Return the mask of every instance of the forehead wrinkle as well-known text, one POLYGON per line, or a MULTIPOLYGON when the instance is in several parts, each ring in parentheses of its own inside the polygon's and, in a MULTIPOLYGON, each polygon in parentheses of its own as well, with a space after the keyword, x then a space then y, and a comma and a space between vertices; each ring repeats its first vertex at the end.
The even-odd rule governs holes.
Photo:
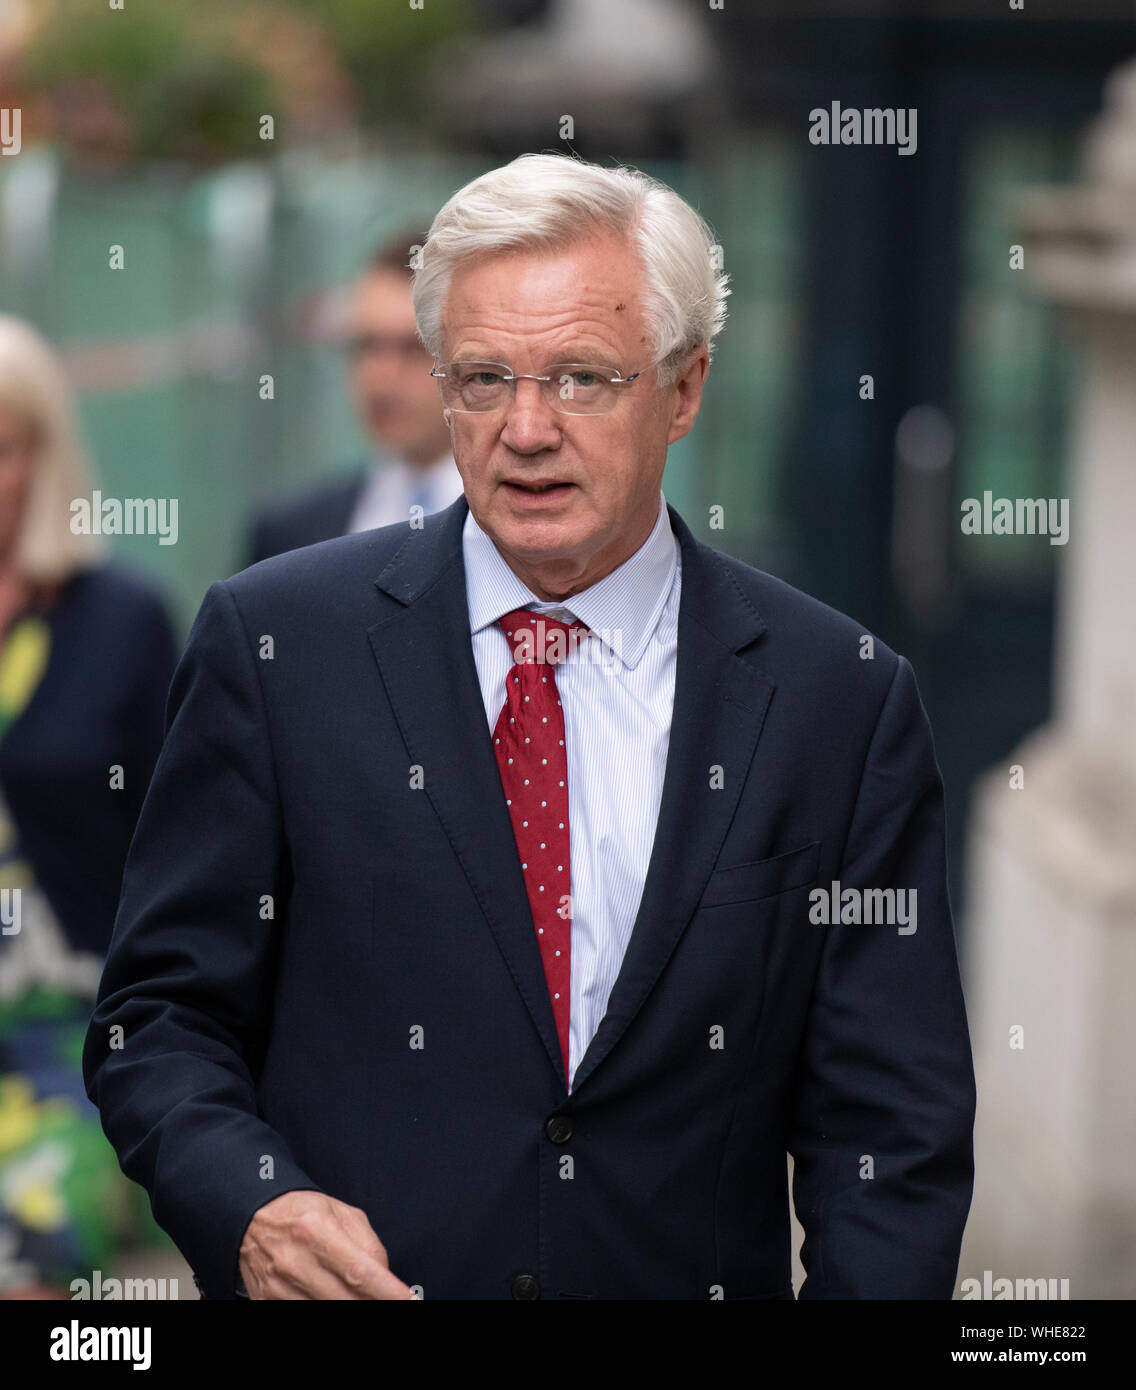
POLYGON ((510 314, 511 323, 480 321, 468 322, 459 336, 451 339, 455 344, 454 357, 488 361, 507 361, 509 354, 524 350, 534 357, 542 357, 545 364, 597 361, 610 357, 618 361, 629 351, 633 335, 616 335, 612 330, 614 326, 566 313, 534 332, 523 314, 510 314), (487 345, 494 343, 505 344, 500 350, 487 345))
MULTIPOLYGON (((623 245, 616 245, 614 257, 587 264, 524 254, 490 258, 455 275, 443 313, 442 329, 450 357, 500 361, 524 355, 543 364, 599 358, 626 366, 626 359, 639 353, 646 338, 642 301, 642 271, 635 263, 628 267, 623 245)), ((609 243, 606 238, 592 249, 604 251, 609 243)))

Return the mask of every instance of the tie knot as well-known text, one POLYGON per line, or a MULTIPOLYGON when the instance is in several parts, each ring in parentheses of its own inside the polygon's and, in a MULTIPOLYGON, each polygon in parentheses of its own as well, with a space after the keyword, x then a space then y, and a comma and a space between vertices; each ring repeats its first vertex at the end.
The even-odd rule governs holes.
POLYGON ((573 651, 589 630, 586 624, 576 619, 566 622, 523 608, 506 614, 498 621, 510 644, 514 663, 518 665, 533 663, 555 666, 573 651))

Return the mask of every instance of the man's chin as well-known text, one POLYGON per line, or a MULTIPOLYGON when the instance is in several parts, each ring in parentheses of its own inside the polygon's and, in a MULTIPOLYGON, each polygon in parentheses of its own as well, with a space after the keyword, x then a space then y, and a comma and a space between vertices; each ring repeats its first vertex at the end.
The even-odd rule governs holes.
POLYGON ((502 553, 526 565, 537 566, 568 558, 578 553, 584 542, 579 522, 567 517, 530 515, 520 515, 499 507, 486 523, 479 523, 502 553))
POLYGON ((369 432, 372 445, 381 453, 387 453, 399 458, 403 458, 407 456, 413 441, 396 430, 383 429, 373 425, 369 432))

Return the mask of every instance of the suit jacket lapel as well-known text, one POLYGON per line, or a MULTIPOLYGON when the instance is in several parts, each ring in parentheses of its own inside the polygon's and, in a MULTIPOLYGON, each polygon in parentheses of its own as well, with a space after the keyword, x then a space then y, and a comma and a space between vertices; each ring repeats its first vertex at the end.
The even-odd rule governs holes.
POLYGON ((374 583, 399 604, 391 616, 367 629, 374 654, 412 765, 423 767, 424 789, 441 822, 557 1073, 563 1078, 563 1063, 552 1009, 472 651, 461 539, 468 506, 463 495, 418 530, 408 530, 408 539, 374 583))
POLYGON ((774 686, 735 654, 762 634, 766 625, 740 591, 713 550, 697 542, 677 512, 667 504, 672 527, 681 544, 682 572, 675 688, 670 740, 659 814, 647 876, 633 931, 604 1017, 573 1077, 574 1093, 618 1042, 653 988, 691 918, 717 860, 759 738, 774 686), (712 766, 723 767, 722 786, 710 791, 712 766))
MULTIPOLYGON (((408 539, 375 582, 399 606, 368 630, 372 648, 411 762, 423 766, 425 787, 559 1077, 563 1075, 559 1042, 472 654, 461 540, 467 505, 464 495, 408 539)), ((774 687, 736 654, 765 629, 714 551, 696 541, 673 507, 667 509, 683 553, 673 720, 660 811, 649 867, 634 928, 603 1019, 574 1075, 574 1093, 618 1042, 660 976, 700 899, 729 827, 774 687), (709 793, 711 766, 724 767, 724 786, 709 793)))

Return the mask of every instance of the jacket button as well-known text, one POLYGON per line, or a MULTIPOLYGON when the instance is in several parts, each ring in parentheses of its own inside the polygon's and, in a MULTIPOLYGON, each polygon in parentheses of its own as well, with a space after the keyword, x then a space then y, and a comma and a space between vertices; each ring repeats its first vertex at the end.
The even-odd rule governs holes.
POLYGON ((563 1144, 571 1138, 573 1131, 573 1126, 571 1118, 562 1114, 552 1115, 546 1122, 545 1133, 550 1141, 557 1144, 563 1144))
POLYGON ((511 1295, 514 1300, 534 1300, 540 1298, 540 1287, 537 1278, 530 1274, 520 1274, 511 1279, 511 1295))

